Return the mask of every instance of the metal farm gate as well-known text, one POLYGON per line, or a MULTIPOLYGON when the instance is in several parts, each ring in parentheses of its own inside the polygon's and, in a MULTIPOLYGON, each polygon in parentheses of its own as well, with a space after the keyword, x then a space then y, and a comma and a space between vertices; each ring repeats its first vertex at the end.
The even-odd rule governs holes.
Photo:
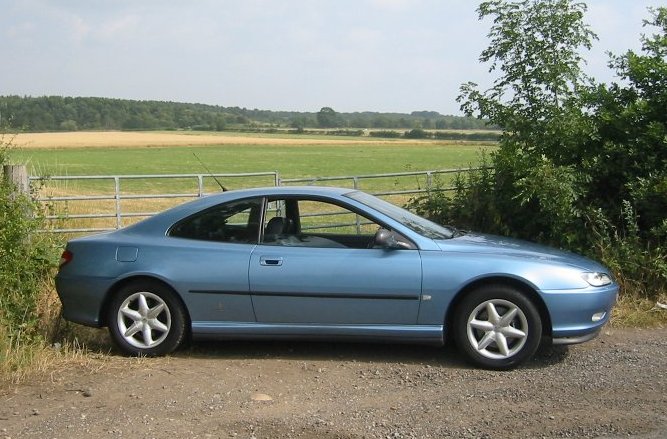
POLYGON ((232 174, 184 174, 138 175, 74 176, 28 176, 30 187, 36 198, 45 207, 45 217, 49 223, 49 230, 58 233, 82 234, 115 230, 190 199, 201 197, 220 191, 219 183, 230 189, 270 186, 307 185, 339 186, 363 190, 398 204, 404 204, 413 196, 434 190, 453 191, 453 180, 456 175, 482 168, 466 168, 364 175, 297 178, 282 178, 278 172, 267 172, 232 174))

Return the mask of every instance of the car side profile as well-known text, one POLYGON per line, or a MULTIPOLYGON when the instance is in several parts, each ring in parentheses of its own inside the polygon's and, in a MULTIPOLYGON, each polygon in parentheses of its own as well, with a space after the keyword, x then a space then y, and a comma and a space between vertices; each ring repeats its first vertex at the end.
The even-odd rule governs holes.
POLYGON ((619 290, 606 267, 579 255, 511 238, 461 232, 429 221, 381 199, 354 189, 311 187, 260 188, 225 192, 191 201, 118 231, 69 240, 55 282, 66 320, 96 327, 108 326, 112 339, 123 352, 133 355, 163 355, 174 351, 187 339, 302 339, 425 343, 440 345, 450 336, 469 361, 481 367, 499 369, 513 368, 532 356, 543 339, 558 344, 580 343, 594 338, 608 320, 619 290))

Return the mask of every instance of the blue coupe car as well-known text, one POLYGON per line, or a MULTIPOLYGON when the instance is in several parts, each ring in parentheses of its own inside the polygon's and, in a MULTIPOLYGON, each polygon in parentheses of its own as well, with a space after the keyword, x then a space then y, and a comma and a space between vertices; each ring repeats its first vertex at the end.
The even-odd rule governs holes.
POLYGON ((608 320, 619 291, 607 268, 582 256, 514 239, 464 232, 431 222, 369 194, 351 189, 311 187, 274 187, 224 192, 186 203, 118 231, 70 240, 63 254, 56 285, 66 319, 89 326, 108 326, 113 339, 121 350, 132 355, 162 355, 173 351, 188 338, 243 339, 310 339, 405 342, 443 344, 446 337, 452 337, 467 359, 479 366, 498 369, 512 368, 532 356, 543 339, 558 344, 580 343, 594 338, 608 320))

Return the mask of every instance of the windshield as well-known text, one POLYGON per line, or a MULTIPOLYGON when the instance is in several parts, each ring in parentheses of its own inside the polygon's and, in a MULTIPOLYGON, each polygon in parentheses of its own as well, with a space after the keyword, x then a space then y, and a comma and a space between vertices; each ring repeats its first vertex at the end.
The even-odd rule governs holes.
POLYGON ((354 192, 344 195, 347 197, 355 200, 371 208, 376 210, 398 222, 415 232, 425 237, 433 239, 449 239, 455 236, 457 232, 454 228, 442 226, 423 218, 397 206, 381 199, 363 192, 354 192))

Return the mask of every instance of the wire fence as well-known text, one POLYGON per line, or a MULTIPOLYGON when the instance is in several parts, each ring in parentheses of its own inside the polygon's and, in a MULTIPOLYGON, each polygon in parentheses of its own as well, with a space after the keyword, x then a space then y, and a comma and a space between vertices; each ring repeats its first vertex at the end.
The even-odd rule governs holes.
POLYGON ((43 204, 49 224, 48 230, 58 233, 83 234, 114 230, 126 226, 188 200, 222 191, 222 185, 230 189, 269 186, 314 185, 347 187, 364 191, 384 198, 396 204, 405 204, 410 198, 434 190, 453 191, 454 176, 482 168, 464 168, 360 175, 293 178, 282 178, 278 172, 266 172, 231 174, 174 174, 140 175, 40 176, 29 176, 29 182, 34 194, 38 194, 36 200, 43 204))

